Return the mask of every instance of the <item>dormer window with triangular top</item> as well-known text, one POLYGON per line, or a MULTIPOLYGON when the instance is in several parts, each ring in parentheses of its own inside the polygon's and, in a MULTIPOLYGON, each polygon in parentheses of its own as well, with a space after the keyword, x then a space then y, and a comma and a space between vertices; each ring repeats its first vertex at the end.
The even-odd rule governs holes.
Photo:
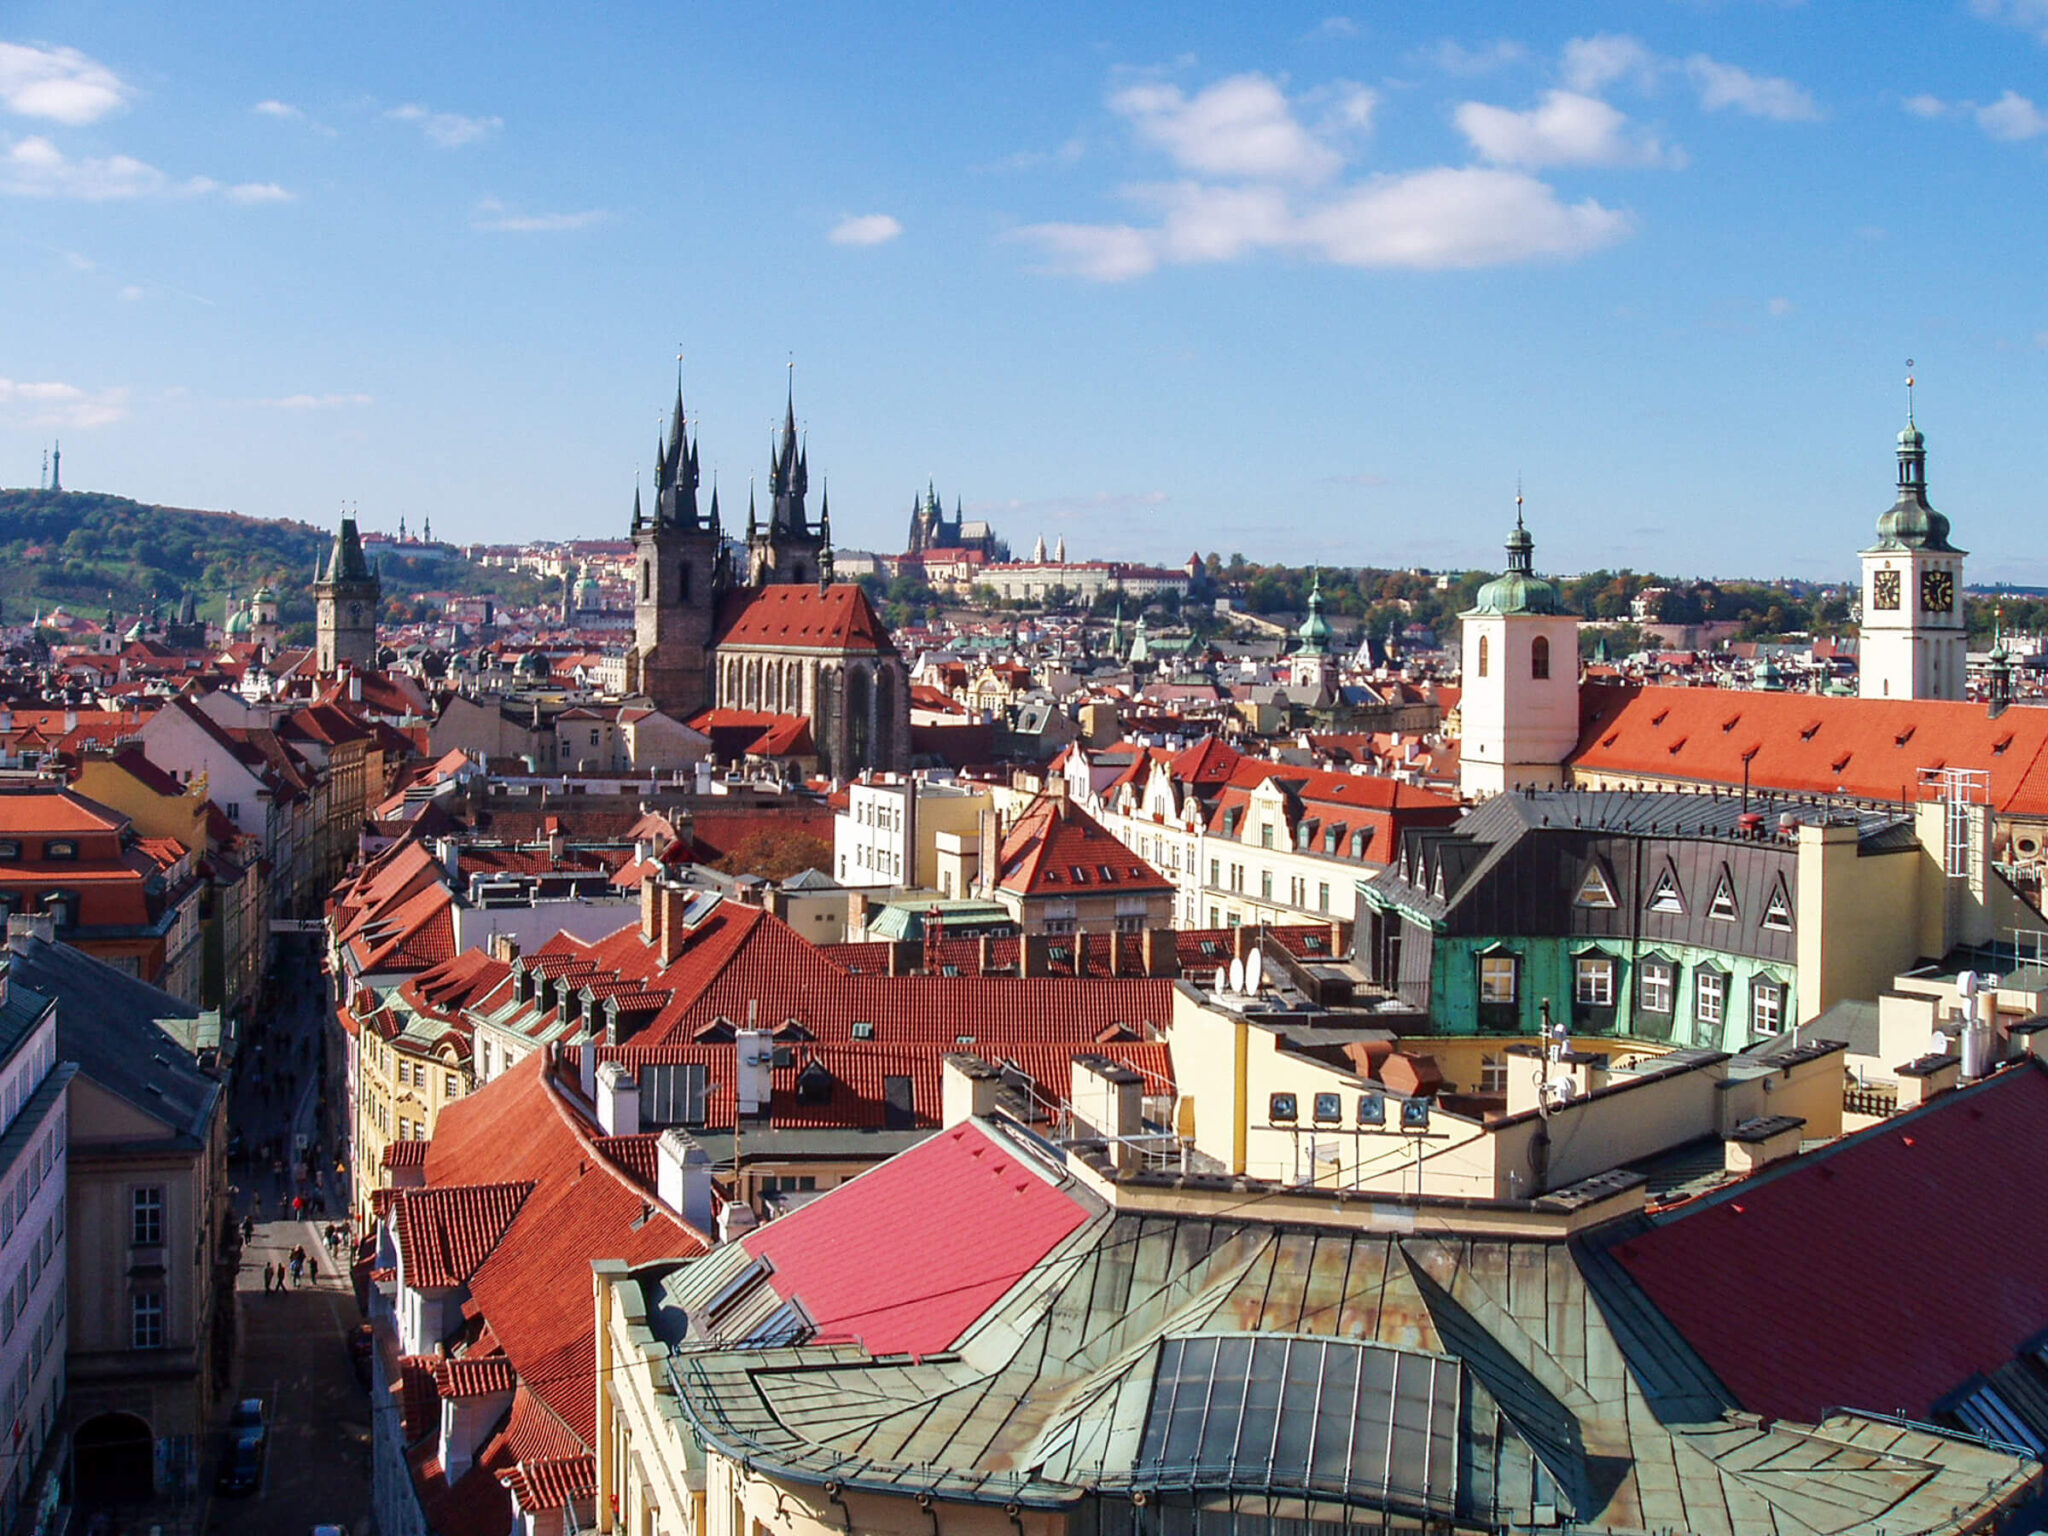
POLYGON ((1605 871, 1597 861, 1588 865, 1574 897, 1574 905, 1583 908, 1612 910, 1618 905, 1611 882, 1605 871))
POLYGON ((1785 932, 1793 931, 1793 910, 1782 875, 1772 889, 1762 921, 1762 926, 1766 929, 1785 932))
POLYGON ((1731 876, 1725 866, 1720 873, 1708 914, 1712 918, 1727 921, 1737 921, 1740 917, 1731 876))
POLYGON ((1674 869, 1668 865, 1657 880, 1645 909, 1657 913, 1683 916, 1686 910, 1682 894, 1674 869))

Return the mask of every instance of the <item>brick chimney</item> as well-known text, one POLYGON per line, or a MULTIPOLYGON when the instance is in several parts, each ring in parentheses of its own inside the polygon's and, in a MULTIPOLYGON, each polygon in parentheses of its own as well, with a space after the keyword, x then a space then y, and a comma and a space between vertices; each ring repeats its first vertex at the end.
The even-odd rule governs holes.
POLYGON ((1109 937, 1109 972, 1112 977, 1121 976, 1126 958, 1126 936, 1121 928, 1113 929, 1109 937))
POLYGON ((977 974, 988 975, 994 968, 995 940, 992 935, 984 934, 977 939, 977 974))
POLYGON ((1147 977, 1174 977, 1180 974, 1177 946, 1173 929, 1146 929, 1142 938, 1143 969, 1147 977))
POLYGON ((1090 954, 1090 934, 1084 930, 1077 930, 1072 936, 1073 974, 1077 979, 1086 977, 1090 954))
POLYGON ((1019 938, 1019 976, 1023 978, 1042 977, 1046 975, 1049 962, 1049 944, 1046 936, 1026 934, 1019 938))

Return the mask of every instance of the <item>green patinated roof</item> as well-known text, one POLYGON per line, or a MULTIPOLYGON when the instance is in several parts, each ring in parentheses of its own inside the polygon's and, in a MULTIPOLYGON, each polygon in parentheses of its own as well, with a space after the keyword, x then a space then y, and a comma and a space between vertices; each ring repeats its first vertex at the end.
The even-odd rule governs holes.
POLYGON ((1924 436, 1911 420, 1898 437, 1899 481, 1896 502, 1877 520, 1878 541, 1867 553, 1920 551, 1965 554, 1949 542, 1950 520, 1933 508, 1926 497, 1924 436))
POLYGON ((1562 611, 1556 588, 1533 574, 1533 539, 1523 524, 1518 496, 1517 522, 1506 542, 1507 567, 1503 574, 1483 586, 1477 595, 1474 606, 1462 616, 1503 616, 1527 614, 1554 615, 1562 611))
POLYGON ((1069 1184, 1090 1218, 1030 1270, 943 1355, 875 1357, 846 1342, 774 1346, 786 1321, 769 1284, 750 1306, 747 1254, 738 1243, 649 1285, 650 1318, 677 1350, 665 1367, 694 1436, 758 1474, 813 1485, 1050 1509, 1126 1500, 1272 1513, 1275 1498, 1339 1523, 1369 1510, 1491 1529, 1562 1519, 1585 1529, 1867 1533, 1934 1529, 1998 1489, 2017 1490, 2036 1464, 1937 1433, 1842 1412, 1810 1430, 1731 1415, 1725 1391, 1597 1244, 1290 1225, 1264 1220, 1113 1211, 1069 1184))

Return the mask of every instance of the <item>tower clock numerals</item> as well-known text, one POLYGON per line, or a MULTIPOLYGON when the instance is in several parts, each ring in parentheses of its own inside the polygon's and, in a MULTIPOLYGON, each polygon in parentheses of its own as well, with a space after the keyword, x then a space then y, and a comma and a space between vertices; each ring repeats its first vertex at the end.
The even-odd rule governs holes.
POLYGON ((1875 572, 1872 581, 1872 606, 1879 610, 1897 611, 1900 607, 1901 591, 1900 572, 1887 569, 1875 572))
POLYGON ((1954 603, 1954 575, 1946 570, 1934 569, 1922 572, 1920 597, 1923 610, 1932 613, 1946 613, 1952 611, 1954 603))

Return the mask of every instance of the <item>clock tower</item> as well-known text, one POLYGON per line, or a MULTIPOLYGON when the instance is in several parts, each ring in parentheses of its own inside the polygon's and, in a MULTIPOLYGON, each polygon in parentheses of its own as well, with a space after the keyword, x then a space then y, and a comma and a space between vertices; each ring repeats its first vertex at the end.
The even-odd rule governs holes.
POLYGON ((1950 521, 1927 503, 1925 441, 1909 413, 1908 427, 1898 435, 1898 484, 1895 505, 1878 519, 1878 541, 1861 554, 1863 595, 1859 650, 1859 692, 1865 698, 1961 700, 1965 697, 1967 632, 1962 596, 1963 551, 1949 543, 1950 521))

